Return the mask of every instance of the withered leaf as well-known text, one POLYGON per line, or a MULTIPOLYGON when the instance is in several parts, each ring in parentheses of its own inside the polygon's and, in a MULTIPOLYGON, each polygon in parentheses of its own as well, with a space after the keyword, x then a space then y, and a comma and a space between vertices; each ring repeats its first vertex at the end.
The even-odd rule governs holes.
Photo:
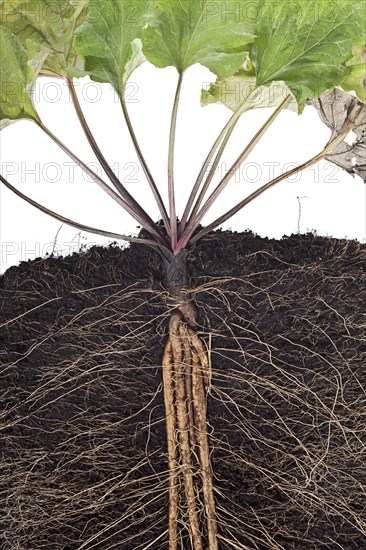
POLYGON ((332 92, 323 94, 320 98, 308 99, 307 104, 315 107, 321 119, 332 131, 329 142, 335 139, 346 127, 357 116, 357 121, 353 130, 355 137, 353 144, 343 141, 330 152, 326 157, 327 160, 337 165, 351 174, 360 176, 366 184, 366 105, 359 101, 357 97, 336 87, 332 92), (361 114, 357 114, 361 107, 361 114))

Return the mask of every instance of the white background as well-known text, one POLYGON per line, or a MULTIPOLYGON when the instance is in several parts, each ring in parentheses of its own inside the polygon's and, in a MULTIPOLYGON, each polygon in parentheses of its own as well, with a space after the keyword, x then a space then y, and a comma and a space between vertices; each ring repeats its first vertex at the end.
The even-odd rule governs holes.
MULTIPOLYGON (((263 194, 223 226, 239 232, 248 229, 262 236, 279 238, 293 233, 313 231, 320 235, 366 241, 366 188, 361 179, 352 177, 329 163, 323 162, 263 194)), ((24 193, 58 213, 87 225, 124 234, 138 234, 138 224, 91 181, 72 162, 48 137, 31 122, 23 121, 12 125, 1 132, 1 171, 4 177, 24 193)), ((259 186, 292 167, 289 163, 301 163, 320 151, 328 141, 330 131, 323 125, 314 109, 308 106, 301 116, 284 111, 263 138, 242 169, 239 177, 234 178, 203 222, 209 223, 259 186)), ((108 242, 105 238, 85 233, 61 224, 25 203, 0 184, 0 273, 24 260, 32 259, 52 251, 58 254, 72 253, 83 245, 108 242)), ((170 117, 177 79, 175 68, 158 69, 147 63, 135 71, 127 90, 127 103, 131 118, 143 152, 164 199, 167 204, 167 153, 170 117)), ((211 146, 230 115, 230 111, 221 105, 200 106, 200 90, 213 80, 213 74, 197 64, 186 72, 179 111, 176 147, 176 178, 177 212, 181 217, 187 198, 202 164, 211 146)), ((77 88, 86 118, 102 150, 124 184, 156 221, 160 217, 142 170, 138 169, 136 156, 125 126, 120 106, 110 86, 97 84, 83 78, 77 88)), ((44 123, 86 163, 96 162, 79 124, 64 82, 42 78, 37 84, 34 97, 36 107, 44 123)), ((272 111, 268 109, 257 109, 245 114, 237 126, 220 166, 218 177, 224 175, 250 139, 272 111)))

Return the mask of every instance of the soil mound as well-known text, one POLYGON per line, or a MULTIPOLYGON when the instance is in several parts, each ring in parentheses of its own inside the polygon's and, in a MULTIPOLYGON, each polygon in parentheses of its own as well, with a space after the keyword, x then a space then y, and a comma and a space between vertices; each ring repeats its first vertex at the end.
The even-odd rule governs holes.
MULTIPOLYGON (((356 242, 296 234, 279 241, 259 238, 251 233, 214 232, 202 240, 188 258, 188 271, 198 309, 198 329, 207 346, 212 372, 208 411, 220 534, 220 548, 254 550, 361 550, 366 539, 366 246, 356 242)), ((95 247, 71 257, 40 259, 11 268, 0 279, 0 428, 1 432, 0 493, 0 546, 5 550, 110 550, 167 549, 167 497, 168 479, 160 360, 166 338, 168 315, 160 258, 142 245, 132 245, 129 249, 95 247)), ((191 548, 182 534, 181 548, 191 548)))

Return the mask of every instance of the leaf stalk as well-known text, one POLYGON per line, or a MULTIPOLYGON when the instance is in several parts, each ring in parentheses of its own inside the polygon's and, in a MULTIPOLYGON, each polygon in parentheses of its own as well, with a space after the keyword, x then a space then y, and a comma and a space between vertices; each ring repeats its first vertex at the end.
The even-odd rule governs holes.
POLYGON ((228 141, 240 117, 246 109, 243 107, 234 113, 225 125, 212 146, 204 162, 193 187, 183 214, 180 226, 180 235, 182 235, 184 231, 196 197, 208 168, 211 166, 206 182, 209 178, 209 182, 205 184, 205 191, 202 190, 199 200, 199 207, 211 181, 219 161, 222 155, 228 141), (211 164, 215 154, 221 142, 222 144, 214 162, 215 166, 211 164))
POLYGON ((283 180, 290 177, 322 160, 324 160, 329 153, 342 142, 356 124, 359 117, 363 110, 364 106, 362 105, 357 112, 354 118, 338 136, 326 145, 322 151, 297 167, 294 168, 275 178, 255 191, 213 222, 200 231, 190 240, 190 244, 194 244, 201 238, 210 231, 215 229, 237 213, 248 204, 263 193, 283 180))
POLYGON ((158 249, 162 248, 159 244, 152 240, 145 239, 123 235, 117 233, 99 229, 77 222, 61 215, 51 210, 30 198, 17 189, 11 184, 0 174, 0 181, 11 191, 16 195, 28 203, 42 212, 61 222, 76 228, 76 229, 114 239, 123 240, 129 242, 133 242, 146 245, 158 249))
POLYGON ((276 119, 280 113, 288 104, 291 100, 291 96, 289 93, 258 131, 231 167, 228 172, 214 190, 199 212, 193 217, 193 213, 192 212, 191 220, 179 241, 177 248, 180 250, 186 247, 192 235, 197 228, 200 222, 227 185, 233 176, 240 168, 265 133, 276 119))
POLYGON ((139 144, 130 118, 126 104, 124 98, 120 97, 120 101, 123 113, 129 133, 139 160, 146 177, 151 189, 163 221, 164 226, 168 235, 170 234, 170 224, 168 215, 164 204, 155 182, 144 157, 139 144))
POLYGON ((184 73, 183 71, 178 74, 179 76, 172 111, 169 141, 168 160, 168 186, 169 206, 170 228, 170 233, 172 250, 175 255, 176 252, 177 242, 178 236, 177 225, 174 182, 174 154, 178 108, 184 73))
POLYGON ((85 135, 93 151, 105 172, 117 191, 125 201, 129 203, 132 208, 142 216, 146 216, 146 213, 133 197, 123 185, 115 174, 104 156, 95 139, 85 118, 74 86, 72 78, 68 77, 67 79, 67 83, 71 98, 77 115, 85 135))
POLYGON ((165 247, 167 246, 165 239, 160 232, 158 228, 147 214, 144 217, 134 210, 129 203, 125 201, 122 197, 112 189, 92 170, 79 158, 41 122, 37 124, 43 132, 49 137, 79 166, 112 198, 137 221, 143 227, 153 236, 154 236, 157 242, 165 247))

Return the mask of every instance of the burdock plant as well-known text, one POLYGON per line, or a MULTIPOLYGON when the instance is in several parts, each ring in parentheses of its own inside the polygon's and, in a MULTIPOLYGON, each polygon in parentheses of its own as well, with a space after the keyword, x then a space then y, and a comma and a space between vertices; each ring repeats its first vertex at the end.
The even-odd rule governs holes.
POLYGON ((215 506, 215 494, 207 429, 206 404, 210 383, 210 371, 204 341, 197 335, 195 305, 190 294, 186 266, 187 251, 206 233, 217 228, 258 196, 281 181, 324 159, 330 160, 349 172, 365 178, 365 47, 366 5, 362 0, 12 0, 1 0, 1 94, 0 115, 2 128, 18 120, 31 120, 96 182, 101 188, 142 226, 144 235, 136 237, 117 234, 78 223, 48 209, 23 194, 1 176, 1 182, 20 197, 56 219, 83 230, 152 247, 159 252, 164 270, 171 314, 162 363, 166 415, 167 457, 169 472, 169 506, 168 514, 169 550, 175 550, 180 544, 180 530, 188 530, 192 549, 218 549, 220 537, 215 506), (320 152, 297 167, 266 183, 207 226, 202 225, 206 214, 265 133, 284 109, 290 109, 301 114, 307 102, 313 105, 332 132, 330 140, 320 152), (202 104, 221 102, 230 109, 231 115, 203 161, 201 170, 192 184, 184 212, 177 212, 175 197, 175 140, 180 95, 186 72, 197 63, 209 69, 216 77, 209 88, 202 91, 202 104), (171 117, 167 170, 168 204, 164 202, 135 134, 126 103, 126 87, 134 70, 146 61, 160 68, 174 66, 177 72, 177 83, 171 117), (92 133, 79 102, 73 81, 83 77, 112 85, 119 99, 122 120, 127 127, 152 196, 158 207, 161 218, 157 224, 141 206, 114 173, 92 133), (36 79, 43 76, 63 79, 66 83, 82 129, 109 182, 97 175, 45 126, 36 110, 32 97, 36 79), (272 107, 272 114, 258 130, 220 182, 213 186, 213 177, 228 142, 241 116, 249 110, 272 107), (353 140, 346 139, 353 130, 353 140))

